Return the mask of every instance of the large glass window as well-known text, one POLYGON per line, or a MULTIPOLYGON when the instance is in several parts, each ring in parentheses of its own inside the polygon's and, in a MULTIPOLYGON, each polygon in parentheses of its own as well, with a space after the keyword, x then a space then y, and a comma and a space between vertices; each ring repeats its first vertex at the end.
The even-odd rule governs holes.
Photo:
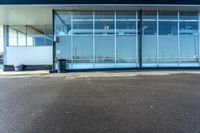
POLYGON ((198 42, 199 44, 198 37, 198 13, 196 12, 180 12, 180 26, 179 30, 180 34, 180 62, 183 63, 193 63, 198 62, 198 42))
POLYGON ((39 25, 41 26, 35 25, 29 25, 23 26, 23 25, 21 26, 9 26, 8 37, 9 42, 9 46, 39 46, 52 45, 52 35, 51 26, 47 25, 39 25))
POLYGON ((72 13, 70 12, 64 12, 60 11, 59 13, 58 11, 56 16, 55 14, 55 26, 54 24, 55 30, 55 35, 56 46, 55 44, 56 50, 56 58, 59 59, 65 59, 69 62, 73 61, 72 60, 72 30, 72 26, 71 26, 73 21, 72 20, 72 13))
POLYGON ((26 46, 26 35, 23 33, 18 33, 18 46, 26 46))
POLYGON ((178 63, 178 19, 177 12, 159 12, 159 50, 158 57, 159 63, 178 63))
POLYGON ((91 12, 75 12, 73 15, 73 57, 74 63, 92 63, 93 61, 93 13, 91 12))
POLYGON ((137 46, 136 37, 137 32, 136 19, 136 13, 134 12, 117 12, 116 15, 116 41, 117 63, 136 63, 137 53, 137 49, 136 51, 137 46))
POLYGON ((115 29, 114 18, 114 12, 96 12, 95 15, 95 62, 98 63, 114 63, 115 61, 115 32, 114 27, 115 29))
POLYGON ((52 31, 50 26, 46 25, 47 26, 41 25, 32 25, 30 26, 26 26, 27 30, 27 45, 30 46, 39 46, 52 45, 52 33, 51 33, 52 31))
POLYGON ((9 29, 9 46, 17 46, 17 31, 10 28, 9 29))
MULTIPOLYGON (((72 69, 77 67, 81 63, 80 67, 87 67, 87 66, 96 68, 111 67, 123 67, 137 65, 139 52, 138 45, 138 34, 142 34, 142 54, 142 62, 145 67, 150 66, 168 67, 170 66, 177 67, 182 65, 187 66, 185 63, 199 63, 199 31, 198 12, 192 12, 165 10, 161 11, 142 11, 142 17, 139 21, 137 18, 137 12, 133 11, 56 11, 55 15, 54 28, 55 33, 54 36, 56 51, 56 58, 61 58, 70 60, 72 69), (141 29, 138 27, 140 23, 142 24, 141 31, 137 31, 141 29)), ((35 43, 34 39, 29 38, 30 34, 27 37, 27 41, 30 45, 35 43)), ((15 31, 12 38, 18 37, 18 32, 15 37, 15 31)), ((14 39, 10 41, 16 41, 18 45, 18 40, 14 39)))
POLYGON ((142 21, 142 62, 145 63, 156 63, 157 61, 157 30, 157 12, 143 12, 142 19, 143 23, 142 21))

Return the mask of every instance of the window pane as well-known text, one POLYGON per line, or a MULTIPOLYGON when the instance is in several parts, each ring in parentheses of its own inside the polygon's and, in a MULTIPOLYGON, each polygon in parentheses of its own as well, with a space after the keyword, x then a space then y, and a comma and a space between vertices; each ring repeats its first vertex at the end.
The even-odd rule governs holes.
POLYGON ((117 13, 116 30, 116 45, 117 59, 117 63, 136 63, 136 21, 132 21, 136 19, 136 12, 129 12, 131 13, 125 12, 119 12, 117 13), (127 21, 124 20, 127 19, 127 21), (130 19, 132 20, 129 20, 130 19))
POLYGON ((115 33, 114 26, 114 21, 96 21, 95 24, 95 34, 100 34, 104 35, 109 34, 114 34, 115 33))
POLYGON ((100 36, 96 35, 95 38, 95 46, 96 62, 99 63, 114 63, 115 53, 114 37, 114 36, 109 35, 111 36, 106 35, 108 36, 102 36, 102 35, 100 36))
POLYGON ((52 26, 50 25, 45 25, 45 36, 46 34, 45 40, 46 38, 45 43, 47 45, 52 45, 53 41, 53 37, 52 33, 53 31, 52 30, 52 26))
POLYGON ((59 18, 56 14, 55 17, 55 24, 54 26, 55 30, 55 34, 58 35, 68 35, 72 34, 71 28, 72 29, 71 25, 72 21, 72 14, 71 12, 61 11, 56 13, 60 14, 59 15, 59 18))
POLYGON ((26 46, 26 35, 18 32, 18 46, 26 46))
POLYGON ((67 59, 69 63, 71 60, 71 36, 65 35, 59 35, 58 37, 57 35, 58 41, 56 44, 56 58, 61 59, 67 59))
POLYGON ((136 32, 136 22, 134 21, 117 21, 116 27, 117 29, 117 33, 115 34, 120 35, 130 35, 134 34, 135 36, 136 32))
POLYGON ((93 34, 93 22, 91 21, 77 21, 73 23, 73 33, 74 35, 79 34, 93 34))
POLYGON ((151 11, 143 11, 142 14, 142 18, 143 20, 150 19, 157 19, 157 12, 151 11))
POLYGON ((52 38, 51 27, 48 25, 31 25, 27 26, 27 43, 34 43, 32 44, 26 44, 29 46, 33 45, 34 46, 39 46, 52 45, 52 38), (30 38, 32 38, 32 42, 29 42, 28 40, 28 36, 30 40, 30 38))
POLYGON ((27 36, 27 46, 33 46, 33 37, 29 36, 27 36))
POLYGON ((178 32, 178 23, 176 22, 159 22, 159 62, 162 63, 177 63, 178 61, 178 56, 177 58, 178 52, 178 32))
POLYGON ((116 40, 117 42, 117 63, 135 63, 136 61, 136 36, 128 36, 118 35, 116 40))
POLYGON ((157 51, 157 22, 155 21, 146 21, 142 23, 142 31, 143 29, 142 41, 143 45, 142 46, 142 55, 143 63, 156 63, 157 51))
POLYGON ((114 21, 114 12, 104 12, 100 11, 102 12, 95 12, 95 22, 96 20, 100 20, 105 19, 103 20, 107 19, 113 21, 114 21))
POLYGON ((73 57, 74 63, 92 63, 93 61, 93 36, 91 35, 76 35, 73 37, 74 51, 74 55, 73 57))
POLYGON ((136 12, 117 12, 116 15, 116 19, 119 20, 125 19, 128 20, 135 20, 136 18, 136 12))
POLYGON ((159 14, 159 19, 164 20, 177 20, 178 18, 178 12, 168 11, 160 11, 159 14))
POLYGON ((187 12, 189 11, 185 12, 181 11, 180 14, 180 20, 198 20, 198 12, 187 12))
POLYGON ((16 31, 9 28, 9 46, 17 46, 17 32, 16 31))
POLYGON ((198 62, 198 23, 196 22, 180 22, 180 54, 181 62, 185 63, 198 62))
POLYGON ((82 20, 86 20, 89 21, 87 20, 91 21, 93 18, 93 12, 73 12, 73 21, 75 21, 80 20, 78 21, 82 20))

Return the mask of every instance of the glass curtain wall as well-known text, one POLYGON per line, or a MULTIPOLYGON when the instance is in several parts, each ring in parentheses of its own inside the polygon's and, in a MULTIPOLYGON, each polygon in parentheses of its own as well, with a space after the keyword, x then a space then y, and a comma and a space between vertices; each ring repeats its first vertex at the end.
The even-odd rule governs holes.
MULTIPOLYGON (((138 45, 138 21, 143 21, 142 22, 142 51, 142 67, 178 67, 199 66, 199 25, 200 24, 198 12, 184 11, 142 11, 142 19, 138 20, 138 16, 137 11, 84 11, 57 11, 54 15, 54 35, 56 42, 56 59, 66 59, 71 64, 69 69, 92 68, 133 68, 139 66, 138 57, 139 52, 138 45)), ((16 41, 16 37, 11 33, 13 43, 16 41)))
POLYGON ((142 63, 143 67, 180 67, 195 66, 199 66, 199 29, 198 12, 171 11, 143 11, 142 16, 142 63))
POLYGON ((138 63, 137 58, 137 16, 135 11, 131 12, 126 12, 104 11, 71 11, 57 11, 54 15, 54 32, 56 44, 56 59, 66 59, 70 64, 68 69, 76 69, 99 68, 108 68, 131 67, 136 67, 136 63, 138 63))

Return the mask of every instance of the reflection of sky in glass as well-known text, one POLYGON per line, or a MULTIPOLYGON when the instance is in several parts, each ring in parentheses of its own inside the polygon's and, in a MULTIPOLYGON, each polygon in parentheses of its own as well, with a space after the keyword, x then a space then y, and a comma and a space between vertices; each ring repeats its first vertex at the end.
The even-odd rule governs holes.
POLYGON ((116 12, 116 31, 115 29, 114 12, 95 12, 94 21, 93 18, 93 13, 89 12, 74 12, 72 17, 69 16, 69 13, 66 13, 66 17, 63 13, 62 16, 63 21, 58 17, 56 17, 55 24, 55 30, 60 39, 59 44, 57 47, 57 57, 64 57, 68 58, 67 52, 63 50, 68 42, 60 42, 68 36, 72 36, 73 39, 72 42, 69 42, 70 46, 73 46, 71 55, 74 63, 91 63, 94 59, 96 63, 115 63, 115 32, 116 34, 116 41, 117 39, 116 46, 117 44, 116 50, 117 62, 124 63, 132 63, 136 56, 136 19, 136 12, 116 12), (63 31, 62 29, 70 29, 64 34, 58 34, 63 31), (70 24, 72 24, 72 29, 68 26, 70 24), (93 56, 93 54, 93 48, 95 52, 93 56), (68 22, 74 22, 72 23, 66 23, 68 22), (93 35, 94 32, 94 37, 93 35))
MULTIPOLYGON (((92 18, 92 13, 85 13, 82 17, 80 14, 74 17, 72 25, 73 34, 69 34, 73 39, 70 46, 74 46, 72 56, 81 60, 90 59, 95 58, 95 61, 99 63, 114 63, 114 61, 122 63, 132 63, 137 57, 136 43, 137 39, 136 33, 138 29, 137 28, 135 19, 136 19, 135 12, 130 13, 126 12, 116 12, 116 17, 114 17, 115 12, 95 12, 92 18), (93 55, 93 46, 94 45, 95 52, 93 55), (116 55, 114 54, 116 49, 116 55), (83 16, 86 15, 86 18, 83 16), (94 33, 94 36, 91 35, 94 33), (92 20, 94 16, 94 20, 92 20)), ((172 11, 161 11, 159 12, 144 12, 142 18, 142 58, 144 63, 178 63, 179 61, 184 63, 197 62, 196 58, 198 55, 198 29, 197 12, 180 12, 180 17, 179 30, 178 27, 178 12, 172 11), (157 22, 157 17, 159 19, 157 22)))

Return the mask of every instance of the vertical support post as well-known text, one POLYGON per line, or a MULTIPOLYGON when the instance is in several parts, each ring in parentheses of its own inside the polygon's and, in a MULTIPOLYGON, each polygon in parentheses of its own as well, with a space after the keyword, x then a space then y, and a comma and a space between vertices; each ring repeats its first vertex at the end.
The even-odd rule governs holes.
POLYGON ((156 52, 156 59, 157 67, 159 67, 159 13, 157 10, 157 21, 156 19, 157 23, 157 33, 156 36, 157 34, 156 40, 157 38, 156 42, 157 41, 156 49, 157 47, 156 52))
POLYGON ((73 33, 74 35, 73 31, 74 33, 73 28, 73 14, 71 11, 71 18, 70 16, 71 20, 71 59, 72 69, 73 69, 74 61, 73 54, 74 56, 74 51, 73 38, 73 33))
POLYGON ((55 11, 53 8, 52 13, 52 29, 53 39, 52 43, 53 53, 53 57, 52 61, 53 59, 52 63, 53 61, 52 67, 52 71, 56 70, 55 69, 55 65, 56 51, 56 47, 54 39, 55 37, 55 28, 54 30, 55 26, 54 28, 55 24, 55 11))
POLYGON ((178 45, 177 49, 178 47, 177 56, 178 66, 179 68, 180 62, 180 30, 179 32, 180 26, 180 14, 178 10, 178 45))
POLYGON ((117 51, 116 40, 116 27, 117 29, 116 24, 116 10, 114 13, 114 28, 115 28, 114 32, 115 32, 114 34, 115 38, 114 36, 115 42, 114 40, 115 46, 115 67, 116 69, 117 57, 117 51))
POLYGON ((29 26, 25 25, 25 32, 26 30, 25 36, 25 40, 26 46, 28 46, 27 35, 28 35, 27 31, 27 27, 29 26))
POLYGON ((198 57, 199 67, 200 65, 200 12, 198 12, 198 57))
POLYGON ((139 19, 138 26, 138 33, 136 34, 139 34, 138 39, 138 55, 139 67, 141 70, 142 66, 142 10, 139 10, 138 21, 139 19))
POLYGON ((3 44, 4 54, 3 58, 4 56, 4 65, 7 65, 7 46, 9 46, 9 38, 8 34, 9 30, 8 29, 8 25, 3 25, 3 44))
POLYGON ((95 12, 93 10, 93 68, 95 68, 95 12))
POLYGON ((44 42, 46 46, 47 44, 47 36, 46 29, 46 25, 44 25, 44 32, 45 36, 44 34, 45 37, 44 42))
POLYGON ((135 63, 137 68, 139 63, 138 58, 138 11, 136 11, 135 15, 136 15, 135 19, 136 25, 136 29, 135 27, 136 33, 135 31, 136 35, 136 36, 135 46, 136 44, 135 48, 136 46, 134 53, 135 51, 135 61, 136 59, 135 63))
POLYGON ((17 41, 17 46, 19 46, 19 33, 18 31, 16 35, 17 41))

